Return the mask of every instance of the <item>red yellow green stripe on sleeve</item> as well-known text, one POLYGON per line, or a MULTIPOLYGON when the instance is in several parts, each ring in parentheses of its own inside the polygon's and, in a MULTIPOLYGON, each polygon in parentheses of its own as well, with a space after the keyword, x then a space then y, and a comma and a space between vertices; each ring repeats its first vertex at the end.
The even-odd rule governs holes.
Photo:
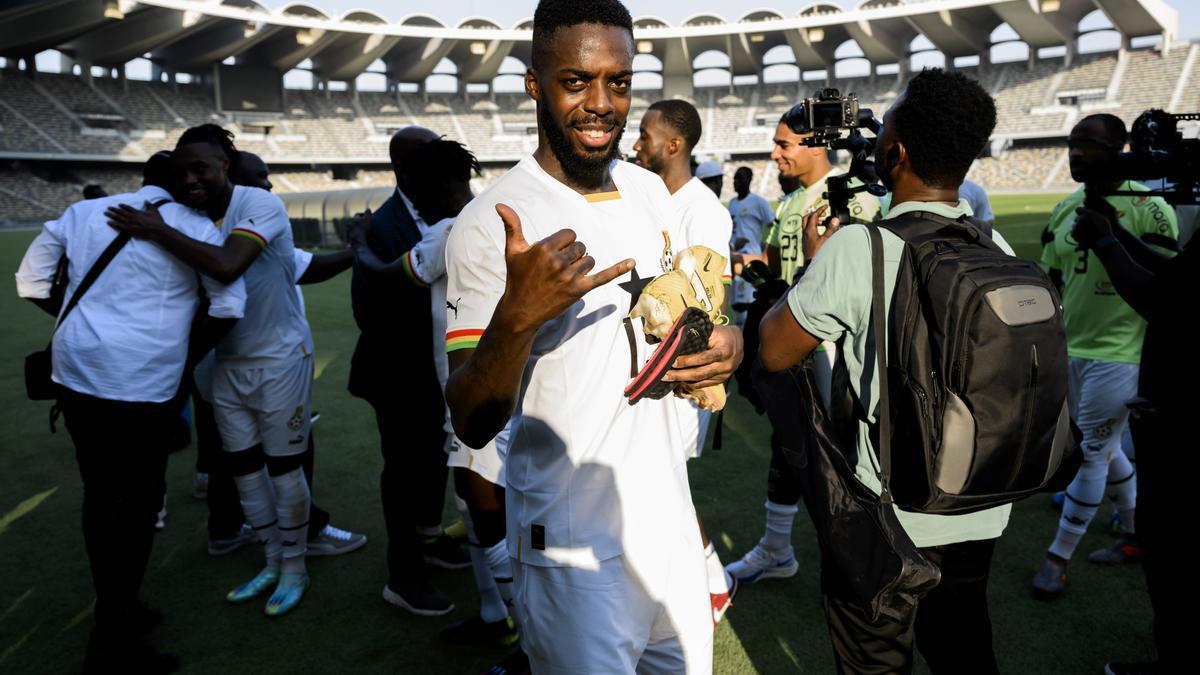
POLYGON ((723 275, 721 279, 722 283, 725 285, 730 285, 732 282, 732 276, 730 275, 723 275))
POLYGON ((242 236, 249 238, 259 244, 261 247, 266 248, 268 244, 267 240, 259 234, 251 230, 244 228, 233 228, 230 234, 242 236))
POLYGON ((473 349, 477 346, 484 331, 481 329, 461 329, 459 330, 449 331, 446 335, 446 348, 447 352, 451 352, 463 349, 473 349))
POLYGON ((402 268, 406 276, 414 283, 419 286, 424 287, 429 286, 416 272, 412 263, 412 251, 408 250, 402 257, 402 268))

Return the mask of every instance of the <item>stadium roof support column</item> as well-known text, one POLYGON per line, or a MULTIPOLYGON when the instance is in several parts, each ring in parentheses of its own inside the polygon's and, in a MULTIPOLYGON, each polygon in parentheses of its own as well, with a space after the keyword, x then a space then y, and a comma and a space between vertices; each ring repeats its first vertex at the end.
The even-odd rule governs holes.
MULTIPOLYGON (((401 39, 396 36, 388 36, 372 33, 342 33, 335 36, 331 42, 318 53, 312 56, 313 71, 320 74, 323 79, 341 81, 351 83, 376 60, 389 51, 401 39)), ((386 25, 386 20, 372 13, 363 11, 352 11, 343 16, 342 21, 373 25, 386 25)))
POLYGON ((111 68, 121 65, 157 48, 174 42, 212 23, 215 19, 197 12, 168 10, 155 7, 145 7, 126 14, 124 19, 103 25, 82 35, 63 45, 61 49, 91 63, 111 68))
MULTIPOLYGON (((447 56, 455 44, 454 40, 439 38, 401 38, 382 58, 385 64, 386 77, 391 81, 417 83, 421 94, 425 94, 426 90, 424 82, 433 72, 442 59, 447 56)), ((406 25, 431 26, 441 26, 436 20, 426 17, 411 17, 401 22, 406 25)))
POLYGON ((661 58, 662 64, 663 97, 667 99, 674 98, 694 99, 694 89, 693 70, 686 44, 683 40, 666 40, 664 53, 661 58))
POLYGON ((94 0, 46 0, 21 4, 0 2, 0 55, 12 61, 50 49, 58 48, 62 44, 97 28, 120 20, 123 15, 116 7, 106 7, 105 3, 94 0))
POLYGON ((909 20, 915 28, 933 44, 935 48, 943 54, 948 65, 952 66, 954 58, 978 54, 980 45, 990 45, 990 33, 1001 21, 988 6, 974 9, 964 9, 954 13, 944 12, 932 12, 911 16, 909 20))
POLYGON ((1127 0, 1092 0, 1095 6, 1099 7, 1121 35, 1135 36, 1162 35, 1162 47, 1165 52, 1170 43, 1179 33, 1179 12, 1164 0, 1138 0, 1134 3, 1127 0))

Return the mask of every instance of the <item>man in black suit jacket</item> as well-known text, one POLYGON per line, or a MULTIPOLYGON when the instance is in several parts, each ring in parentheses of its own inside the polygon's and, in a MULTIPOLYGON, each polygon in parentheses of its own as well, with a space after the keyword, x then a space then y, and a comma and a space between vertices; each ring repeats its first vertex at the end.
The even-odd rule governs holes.
POLYGON ((361 332, 351 363, 349 392, 373 405, 379 429, 384 466, 381 476, 381 491, 388 541, 389 579, 383 590, 384 600, 420 615, 442 615, 455 609, 451 600, 428 582, 425 563, 452 569, 470 566, 468 553, 442 532, 441 521, 448 473, 444 451, 444 403, 434 365, 431 302, 428 288, 418 280, 393 271, 404 267, 392 265, 386 270, 362 263, 364 255, 384 264, 396 262, 421 240, 423 224, 418 222, 410 201, 403 193, 403 160, 416 147, 439 137, 428 129, 410 126, 396 131, 388 148, 397 180, 397 191, 373 214, 366 240, 357 244, 361 256, 354 266, 351 290, 354 317, 361 332))

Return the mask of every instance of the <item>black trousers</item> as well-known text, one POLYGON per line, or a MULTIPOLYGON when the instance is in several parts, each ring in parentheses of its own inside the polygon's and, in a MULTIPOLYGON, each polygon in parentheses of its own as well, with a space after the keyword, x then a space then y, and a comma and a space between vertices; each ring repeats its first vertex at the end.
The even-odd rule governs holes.
POLYGON ((1154 635, 1159 660, 1167 672, 1184 672, 1186 664, 1190 664, 1195 609, 1198 595, 1192 580, 1190 539, 1182 535, 1176 523, 1193 509, 1191 497, 1198 466, 1193 431, 1187 423, 1190 414, 1182 410, 1163 411, 1163 413, 1131 418, 1131 429, 1137 449, 1137 523, 1138 537, 1143 553, 1142 565, 1154 615, 1154 635))
POLYGON ((771 454, 767 486, 767 493, 769 501, 782 505, 798 505, 802 498, 802 481, 799 473, 785 454, 776 434, 772 432, 770 439, 771 454))
POLYGON ((369 401, 375 411, 379 431, 384 464, 380 479, 381 496, 388 539, 387 560, 390 580, 397 580, 407 575, 424 574, 425 565, 416 528, 441 526, 448 472, 445 451, 444 410, 441 397, 423 397, 419 395, 412 398, 369 401))
POLYGON ((176 430, 181 409, 178 403, 132 403, 100 399, 68 391, 61 402, 65 424, 74 445, 83 486, 82 529, 96 594, 94 635, 103 640, 120 640, 132 637, 130 624, 152 548, 156 518, 165 485, 167 446, 176 430))
POLYGON ((884 618, 871 622, 857 605, 839 599, 835 572, 822 575, 825 588, 824 607, 839 673, 911 673, 914 642, 934 674, 969 673, 976 675, 999 673, 993 650, 991 626, 986 594, 991 560, 996 539, 960 543, 921 549, 930 560, 942 569, 942 582, 920 601, 914 615, 902 622, 884 618))
MULTIPOLYGON (((244 522, 239 495, 216 424, 212 405, 193 393, 193 415, 197 440, 197 454, 196 471, 210 474, 206 501, 209 511, 208 528, 209 538, 215 540, 231 538, 237 534, 244 522)), ((311 500, 308 537, 310 541, 319 535, 330 520, 330 514, 311 500)), ((315 447, 314 435, 310 429, 308 444, 302 459, 305 478, 311 493, 313 486, 315 447)))

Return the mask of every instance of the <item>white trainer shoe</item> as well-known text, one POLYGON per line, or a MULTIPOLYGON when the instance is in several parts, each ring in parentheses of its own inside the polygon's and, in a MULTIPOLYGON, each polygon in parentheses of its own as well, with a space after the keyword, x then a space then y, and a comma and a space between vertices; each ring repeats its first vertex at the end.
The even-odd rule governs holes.
POLYGON ((797 573, 799 566, 795 557, 790 550, 786 558, 780 558, 766 549, 760 542, 739 560, 729 564, 725 568, 727 572, 741 583, 753 583, 761 579, 791 577, 797 573))
POLYGON ((327 524, 320 533, 308 542, 307 556, 321 556, 338 555, 359 549, 366 544, 368 538, 364 535, 350 532, 327 524))

